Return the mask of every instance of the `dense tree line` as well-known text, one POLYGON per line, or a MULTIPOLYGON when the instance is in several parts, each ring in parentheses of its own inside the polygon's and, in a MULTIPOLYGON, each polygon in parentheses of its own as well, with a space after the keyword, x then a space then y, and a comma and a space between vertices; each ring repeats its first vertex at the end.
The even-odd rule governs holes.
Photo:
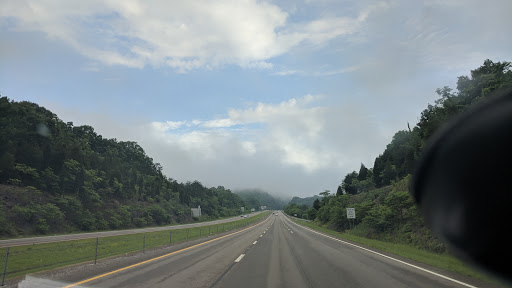
POLYGON ((440 98, 435 101, 435 105, 429 105, 421 114, 420 120, 414 128, 400 131, 395 134, 383 153, 376 158, 373 168, 366 168, 362 163, 359 170, 346 174, 335 194, 321 193, 323 197, 310 208, 304 205, 290 204, 283 209, 286 213, 300 217, 317 221, 338 230, 346 230, 350 227, 346 214, 346 208, 355 208, 357 229, 363 236, 410 243, 429 250, 441 252, 445 251, 444 245, 435 238, 425 226, 409 192, 409 181, 417 160, 421 154, 428 140, 439 127, 457 114, 467 109, 472 105, 490 96, 493 91, 501 88, 512 87, 512 74, 510 62, 493 62, 487 59, 481 67, 471 71, 471 77, 465 76, 459 76, 457 83, 457 90, 453 91, 448 86, 435 90, 440 98))
POLYGON ((359 172, 354 171, 346 175, 338 190, 339 194, 354 194, 389 185, 394 181, 398 181, 413 172, 417 160, 430 137, 439 127, 457 114, 467 109, 472 105, 490 96, 494 91, 508 87, 512 87, 512 74, 510 62, 494 62, 490 60, 485 60, 482 66, 470 72, 471 76, 459 76, 455 92, 447 86, 435 90, 439 97, 433 105, 429 104, 421 114, 420 119, 416 126, 411 129, 403 130, 396 132, 391 141, 387 146, 383 153, 376 158, 372 169, 367 169, 362 163, 359 172))
POLYGON ((49 110, 30 102, 16 102, 0 96, 0 185, 0 235, 11 236, 26 234, 87 230, 98 230, 128 228, 191 221, 189 208, 201 205, 204 218, 214 218, 236 214, 244 204, 242 199, 224 187, 208 188, 197 182, 180 183, 163 175, 161 165, 153 161, 136 142, 102 138, 91 126, 74 126, 72 122, 65 123, 49 110))

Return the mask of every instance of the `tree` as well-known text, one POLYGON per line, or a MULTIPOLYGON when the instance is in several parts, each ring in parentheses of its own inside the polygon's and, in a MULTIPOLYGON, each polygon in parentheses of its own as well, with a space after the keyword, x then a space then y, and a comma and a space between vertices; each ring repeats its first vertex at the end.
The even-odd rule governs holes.
POLYGON ((25 185, 36 186, 39 181, 39 174, 36 169, 24 164, 16 163, 15 166, 15 170, 18 174, 20 176, 18 176, 25 185))
POLYGON ((324 192, 318 193, 323 197, 328 197, 330 193, 330 190, 324 190, 324 192))
POLYGON ((151 217, 155 222, 157 225, 168 224, 170 221, 170 217, 168 212, 163 208, 158 205, 153 205, 148 208, 148 212, 151 217))
POLYGON ((343 190, 341 185, 338 185, 336 195, 339 196, 343 195, 343 190))
POLYGON ((313 203, 313 207, 315 210, 319 210, 321 206, 320 201, 317 197, 313 203))
POLYGON ((342 187, 345 192, 345 193, 354 195, 358 193, 358 191, 356 185, 354 185, 353 180, 357 180, 358 176, 358 173, 355 171, 352 172, 346 175, 342 183, 342 187))
POLYGON ((362 162, 360 168, 357 178, 357 180, 362 181, 366 180, 367 179, 369 174, 368 170, 362 162))
POLYGON ((307 210, 307 215, 309 220, 314 220, 316 217, 317 211, 318 210, 313 207, 312 207, 307 210))
POLYGON ((330 194, 330 190, 325 190, 325 191, 320 193, 320 194, 322 197, 321 201, 321 205, 319 206, 325 206, 328 202, 331 197, 330 194))
POLYGON ((41 188, 53 194, 56 194, 61 192, 61 190, 59 184, 59 177, 55 174, 53 169, 50 167, 45 168, 41 173, 41 188))
POLYGON ((67 159, 63 164, 63 168, 62 168, 60 177, 61 181, 61 186, 64 193, 77 193, 80 185, 80 175, 82 171, 82 168, 79 162, 73 159, 67 159))
POLYGON ((330 218, 329 211, 329 207, 327 206, 322 206, 317 212, 316 217, 323 223, 324 223, 328 222, 330 218))
POLYGON ((376 205, 369 211, 367 216, 363 220, 369 227, 373 229, 377 232, 391 232, 394 224, 393 219, 393 214, 392 210, 388 207, 384 205, 376 205))
POLYGON ((406 211, 414 205, 414 202, 409 192, 407 191, 392 191, 386 199, 386 204, 394 213, 399 220, 400 224, 404 222, 404 215, 406 211))
MULTIPOLYGON (((166 177, 162 173, 163 167, 147 156, 142 147, 135 142, 104 138, 96 133, 92 126, 74 126, 72 122, 65 123, 50 111, 34 103, 10 101, 7 97, 0 97, 0 184, 4 184, 1 192, 17 202, 14 209, 11 203, 0 202, 0 217, 1 225, 7 228, 0 230, 0 236, 13 234, 12 227, 19 227, 15 234, 62 232, 74 230, 114 229, 168 223, 173 219, 184 222, 191 221, 189 206, 201 205, 205 216, 211 218, 236 215, 244 201, 237 195, 221 186, 217 188, 207 188, 197 181, 181 183, 166 177), (61 211, 64 217, 49 217, 60 213, 54 211, 61 211)), ((259 207, 258 203, 253 202, 254 208, 259 207)))

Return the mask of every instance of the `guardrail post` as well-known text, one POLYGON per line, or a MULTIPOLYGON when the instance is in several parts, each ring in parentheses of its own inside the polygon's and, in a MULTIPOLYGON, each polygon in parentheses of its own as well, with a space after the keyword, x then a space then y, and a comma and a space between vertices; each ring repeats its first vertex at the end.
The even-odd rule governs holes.
POLYGON ((145 247, 146 237, 146 233, 144 233, 143 242, 143 253, 145 253, 145 247))
POLYGON ((7 247, 6 252, 6 254, 4 264, 2 279, 1 286, 4 286, 5 276, 6 278, 7 266, 9 254, 9 251, 10 247, 7 247))
POLYGON ((94 264, 95 266, 97 262, 98 246, 98 236, 96 239, 95 252, 94 264))

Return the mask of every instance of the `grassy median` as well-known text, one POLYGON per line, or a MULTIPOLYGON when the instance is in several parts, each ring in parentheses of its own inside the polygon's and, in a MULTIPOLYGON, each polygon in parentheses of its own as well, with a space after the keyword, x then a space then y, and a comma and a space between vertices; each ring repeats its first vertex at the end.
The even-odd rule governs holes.
MULTIPOLYGON (((245 218, 231 222, 220 224, 214 224, 205 226, 162 231, 116 236, 40 244, 9 247, 7 267, 6 279, 73 264, 92 261, 104 258, 161 246, 176 244, 248 226, 266 217, 271 212, 265 212, 249 218, 245 218)), ((0 273, 3 273, 4 265, 7 254, 7 248, 0 248, 0 273)))

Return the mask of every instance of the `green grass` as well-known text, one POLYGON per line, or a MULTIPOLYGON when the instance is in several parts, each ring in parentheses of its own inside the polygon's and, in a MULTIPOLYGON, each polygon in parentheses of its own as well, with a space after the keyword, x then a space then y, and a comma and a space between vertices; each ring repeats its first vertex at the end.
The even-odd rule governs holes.
MULTIPOLYGON (((140 227, 122 229, 125 230, 136 230, 145 228, 166 227, 171 227, 186 224, 203 223, 220 220, 229 219, 237 216, 226 216, 212 219, 194 219, 194 221, 189 223, 180 223, 176 222, 171 224, 157 225, 140 228, 140 227)), ((73 231, 48 234, 27 234, 19 235, 15 237, 10 237, 4 236, 0 237, 0 240, 4 240, 21 238, 38 237, 56 236, 85 233, 84 231, 72 230, 73 231)), ((106 230, 90 230, 86 233, 97 232, 103 232, 106 230)), ((249 213, 244 212, 244 215, 249 215, 249 213)))
POLYGON ((349 233, 341 233, 319 225, 313 222, 299 221, 295 219, 291 219, 296 223, 338 238, 361 244, 368 247, 387 252, 426 264, 446 270, 456 272, 468 276, 489 282, 494 282, 493 280, 472 268, 467 265, 450 254, 439 254, 420 249, 409 245, 386 242, 374 239, 369 239, 364 237, 353 235, 349 233))
MULTIPOLYGON (((53 269, 59 267, 83 262, 94 261, 96 250, 96 238, 91 239, 77 240, 51 243, 9 247, 9 253, 7 267, 6 279, 25 275, 29 273, 53 269)), ((109 257, 156 247, 180 243, 244 227, 252 224, 266 217, 271 212, 266 212, 249 218, 245 218, 231 222, 198 227, 180 229, 127 235, 98 238, 98 254, 97 259, 109 257)), ((7 248, 0 248, 0 280, 3 272, 7 248)))

